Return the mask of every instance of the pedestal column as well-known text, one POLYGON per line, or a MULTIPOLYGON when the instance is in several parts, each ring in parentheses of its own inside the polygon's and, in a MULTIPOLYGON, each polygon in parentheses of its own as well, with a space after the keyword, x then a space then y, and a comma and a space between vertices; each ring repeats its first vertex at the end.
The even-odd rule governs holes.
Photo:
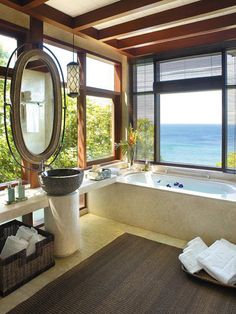
POLYGON ((80 232, 79 225, 79 191, 74 192, 64 196, 48 196, 49 204, 49 208, 44 209, 45 225, 45 229, 55 235, 54 252, 55 256, 64 257, 72 254, 79 249, 80 232))

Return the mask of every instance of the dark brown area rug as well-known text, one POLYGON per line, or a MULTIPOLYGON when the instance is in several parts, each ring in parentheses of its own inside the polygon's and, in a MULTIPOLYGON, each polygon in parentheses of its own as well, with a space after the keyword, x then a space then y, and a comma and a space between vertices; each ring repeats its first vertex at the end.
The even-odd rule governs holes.
POLYGON ((236 298, 235 289, 224 288, 211 284, 205 283, 189 277, 182 271, 178 259, 181 249, 162 244, 129 234, 124 234, 77 266, 46 286, 30 298, 8 313, 43 313, 53 314, 66 313, 70 314, 79 313, 89 314, 96 313, 109 314, 124 313, 160 313, 164 314, 191 313, 201 314, 220 313, 228 314, 236 312, 236 298))

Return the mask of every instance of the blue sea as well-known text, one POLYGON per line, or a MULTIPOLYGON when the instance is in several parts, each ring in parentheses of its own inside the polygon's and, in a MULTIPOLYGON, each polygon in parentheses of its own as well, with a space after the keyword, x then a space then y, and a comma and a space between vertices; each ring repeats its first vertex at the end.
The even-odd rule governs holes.
MULTIPOLYGON (((217 124, 161 124, 160 134, 161 142, 161 160, 164 162, 182 163, 209 166, 214 167, 221 161, 222 131, 222 126, 217 124)), ((228 153, 236 151, 235 138, 235 126, 231 125, 228 129, 228 153)))

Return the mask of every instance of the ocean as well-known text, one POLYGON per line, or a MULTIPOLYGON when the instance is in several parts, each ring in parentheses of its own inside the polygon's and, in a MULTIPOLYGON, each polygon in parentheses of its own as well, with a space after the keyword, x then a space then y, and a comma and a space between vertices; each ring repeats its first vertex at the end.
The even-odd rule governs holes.
MULTIPOLYGON (((161 161, 166 162, 200 165, 214 167, 221 162, 221 148, 222 144, 221 125, 217 124, 161 124, 160 133, 161 145, 161 161)), ((228 127, 228 152, 235 152, 235 126, 233 125, 228 127)))

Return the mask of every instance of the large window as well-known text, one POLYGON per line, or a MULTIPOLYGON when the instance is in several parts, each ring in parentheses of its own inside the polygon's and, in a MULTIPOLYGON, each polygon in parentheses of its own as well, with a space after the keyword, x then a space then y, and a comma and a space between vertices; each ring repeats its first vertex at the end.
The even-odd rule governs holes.
POLYGON ((236 171, 236 50, 232 50, 227 52, 227 153, 226 164, 227 168, 236 171))
POLYGON ((197 167, 212 169, 235 170, 236 166, 236 67, 236 51, 232 50, 225 53, 218 53, 194 56, 176 59, 158 61, 148 60, 138 61, 133 67, 133 78, 134 120, 141 131, 141 140, 137 149, 137 159, 142 160, 147 159, 156 163, 169 165, 197 167), (145 128, 141 128, 143 122, 147 123, 145 128))
MULTIPOLYGON (((14 161, 12 157, 9 157, 9 151, 6 140, 4 128, 3 106, 4 104, 3 94, 4 88, 4 79, 0 77, 0 166, 1 170, 0 173, 0 184, 9 181, 11 181, 20 177, 21 177, 21 172, 19 167, 14 161)), ((0 35, 0 66, 4 68, 7 64, 9 57, 13 51, 17 46, 17 39, 9 37, 0 35)), ((8 84, 7 89, 8 100, 9 98, 9 89, 10 84, 8 84)), ((12 144, 12 139, 10 139, 10 140, 12 144)), ((9 120, 8 123, 9 125, 9 120)))
POLYGON ((86 96, 86 124, 87 128, 86 135, 86 145, 87 159, 88 161, 107 158, 113 155, 114 145, 114 125, 113 127, 114 119, 114 105, 112 99, 108 98, 104 98, 91 96, 86 96))
POLYGON ((118 79, 116 64, 104 59, 90 55, 86 55, 86 84, 85 88, 86 94, 85 102, 86 112, 86 161, 88 165, 99 162, 114 160, 116 151, 114 149, 114 144, 117 140, 115 137, 115 121, 117 124, 116 113, 120 106, 120 90, 116 90, 119 82, 115 81, 118 79))
POLYGON ((216 167, 221 160, 222 126, 222 91, 204 91, 202 92, 190 92, 184 93, 162 94, 160 97, 160 158, 162 162, 179 163, 201 165, 212 167, 216 167))
MULTIPOLYGON (((56 160, 53 164, 53 167, 63 168, 72 167, 77 167, 78 163, 78 150, 77 146, 78 138, 77 115, 78 117, 77 108, 77 98, 69 98, 67 95, 66 100, 67 109, 66 118, 66 125, 64 143, 63 148, 61 152, 56 160)), ((65 81, 66 83, 67 75, 67 64, 73 60, 73 56, 71 51, 54 46, 52 45, 46 44, 44 45, 51 50, 58 60, 62 69, 65 81)), ((76 61, 76 53, 74 57, 76 61)))

